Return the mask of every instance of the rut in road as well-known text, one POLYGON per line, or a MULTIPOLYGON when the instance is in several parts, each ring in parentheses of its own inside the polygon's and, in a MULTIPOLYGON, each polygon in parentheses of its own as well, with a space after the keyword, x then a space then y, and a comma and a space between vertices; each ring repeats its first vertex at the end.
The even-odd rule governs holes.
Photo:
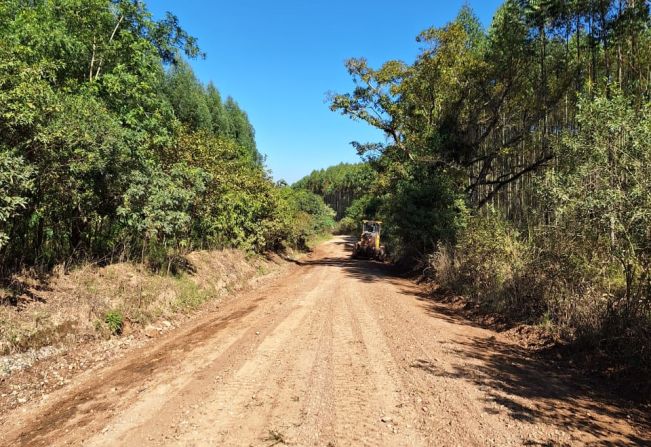
POLYGON ((67 388, 52 394, 45 402, 6 418, 0 437, 0 445, 59 445, 112 446, 116 445, 245 446, 296 445, 301 446, 538 445, 633 445, 651 442, 641 425, 633 426, 630 411, 578 382, 575 377, 550 371, 548 367, 493 332, 473 326, 426 299, 411 281, 390 275, 390 267, 368 261, 350 260, 345 237, 338 237, 320 246, 308 260, 261 290, 244 293, 231 300, 218 311, 135 352, 111 366, 84 374, 67 388))

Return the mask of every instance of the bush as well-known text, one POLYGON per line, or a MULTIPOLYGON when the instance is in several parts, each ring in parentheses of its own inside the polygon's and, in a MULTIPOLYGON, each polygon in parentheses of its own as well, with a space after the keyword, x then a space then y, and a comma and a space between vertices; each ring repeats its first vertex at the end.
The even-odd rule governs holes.
POLYGON ((359 223, 355 220, 350 217, 344 217, 337 223, 334 229, 334 234, 347 235, 351 235, 356 234, 359 228, 359 223))
POLYGON ((516 229, 497 213, 490 208, 485 215, 472 217, 468 222, 468 226, 459 233, 456 245, 441 243, 435 253, 428 260, 437 282, 445 288, 465 295, 487 311, 500 313, 509 319, 529 323, 538 323, 549 318, 550 305, 549 301, 550 279, 540 271, 540 259, 536 258, 531 244, 523 241, 516 229))
POLYGON ((467 283, 473 283, 477 290, 478 297, 486 295, 488 289, 502 289, 504 285, 513 279, 515 272, 521 269, 523 263, 522 256, 523 246, 519 243, 517 232, 494 214, 489 214, 488 216, 475 218, 461 235, 458 244, 458 249, 464 260, 460 273, 467 283))
POLYGON ((392 254, 408 264, 421 260, 425 254, 432 252, 440 242, 453 242, 457 234, 466 225, 467 211, 465 200, 455 191, 453 182, 449 179, 425 168, 413 170, 410 176, 397 182, 396 187, 389 193, 383 197, 383 202, 378 212, 379 219, 385 222, 384 230, 385 242, 392 254))
POLYGON ((470 219, 467 228, 460 232, 456 245, 440 243, 435 253, 429 256, 429 265, 438 284, 446 289, 465 295, 486 311, 500 314, 513 323, 541 324, 566 340, 577 341, 590 350, 598 349, 629 364, 637 364, 647 368, 651 363, 651 355, 645 347, 651 345, 651 315, 631 312, 626 300, 626 286, 616 263, 605 261, 606 257, 598 245, 588 244, 559 228, 550 228, 525 243, 511 225, 493 211, 483 216, 476 216, 470 219))
POLYGON ((124 317, 121 311, 114 309, 105 314, 104 321, 107 325, 110 332, 114 335, 118 335, 122 333, 124 322, 124 317))
POLYGON ((34 172, 32 167, 25 163, 23 158, 10 151, 5 150, 0 147, 0 248, 4 246, 9 240, 9 224, 11 220, 21 209, 25 208, 28 202, 26 194, 33 189, 33 176, 34 172))
POLYGON ((335 212, 327 205, 321 197, 307 190, 289 187, 283 187, 278 190, 274 212, 268 238, 268 248, 276 249, 283 248, 286 244, 294 248, 306 249, 309 240, 329 232, 334 228, 335 224, 334 220, 335 212))

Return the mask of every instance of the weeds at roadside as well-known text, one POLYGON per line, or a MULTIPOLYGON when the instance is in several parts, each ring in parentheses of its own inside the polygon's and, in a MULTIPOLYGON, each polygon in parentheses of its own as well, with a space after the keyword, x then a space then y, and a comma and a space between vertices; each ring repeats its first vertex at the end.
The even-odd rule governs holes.
POLYGON ((210 298, 211 294, 206 290, 201 288, 186 276, 180 278, 178 283, 179 287, 179 295, 175 306, 183 310, 194 310, 210 298))
POLYGON ((45 279, 35 278, 24 282, 24 294, 34 296, 22 306, 17 307, 2 301, 11 292, 0 288, 0 355, 8 355, 41 348, 49 345, 84 340, 108 340, 113 337, 131 335, 160 319, 171 320, 175 314, 191 313, 197 310, 210 300, 237 292, 250 277, 267 274, 277 266, 275 262, 237 250, 195 252, 189 255, 186 264, 193 267, 174 275, 166 275, 153 272, 146 266, 127 262, 103 266, 83 265, 45 279))
POLYGON ((104 321, 107 325, 110 332, 114 335, 120 335, 122 332, 124 324, 124 317, 121 311, 114 309, 106 313, 104 321))

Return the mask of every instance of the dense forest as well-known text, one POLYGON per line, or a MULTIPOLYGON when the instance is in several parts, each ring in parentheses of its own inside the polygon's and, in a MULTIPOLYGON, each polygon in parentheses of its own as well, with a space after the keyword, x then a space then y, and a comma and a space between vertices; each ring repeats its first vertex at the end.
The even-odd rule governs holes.
POLYGON ((48 269, 59 263, 69 264, 84 260, 110 261, 128 259, 144 260, 154 265, 167 265, 180 254, 195 249, 235 247, 256 251, 303 245, 309 237, 332 226, 333 211, 315 194, 273 184, 256 146, 254 129, 247 116, 232 97, 223 100, 214 84, 203 85, 184 58, 205 57, 194 38, 181 28, 176 17, 170 14, 156 21, 141 2, 129 0, 8 0, 0 2, 0 264, 3 275, 25 267, 48 269))
POLYGON ((354 143, 355 148, 376 172, 370 201, 362 206, 361 214, 385 220, 389 247, 396 258, 418 263, 444 288, 466 295, 481 307, 508 316, 511 320, 544 325, 560 335, 648 367, 651 363, 651 71, 651 36, 649 2, 632 0, 507 0, 498 10, 489 26, 484 29, 469 7, 463 7, 454 21, 443 27, 425 30, 417 37, 421 50, 413 64, 392 60, 372 69, 364 58, 348 60, 347 69, 357 85, 353 92, 330 96, 331 109, 356 120, 365 121, 386 133, 385 143, 354 143))

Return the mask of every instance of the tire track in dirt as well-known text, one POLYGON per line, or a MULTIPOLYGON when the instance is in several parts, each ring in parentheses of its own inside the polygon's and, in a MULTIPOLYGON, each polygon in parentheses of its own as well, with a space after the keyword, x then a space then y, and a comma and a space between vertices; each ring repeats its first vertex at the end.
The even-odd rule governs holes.
MULTIPOLYGON (((247 328, 266 318, 269 306, 276 307, 286 304, 286 300, 265 300, 266 292, 254 291, 225 304, 216 315, 209 315, 187 329, 171 334, 157 341, 156 345, 144 347, 112 366, 97 372, 89 371, 79 378, 74 392, 64 388, 58 391, 30 416, 20 420, 17 429, 3 431, 0 435, 0 444, 33 446, 50 445, 60 438, 69 438, 67 444, 78 445, 91 443, 88 434, 96 432, 98 427, 106 427, 111 421, 132 410, 131 414, 150 413, 149 405, 162 407, 170 398, 166 394, 193 379, 186 373, 205 365, 204 359, 215 349, 214 338, 232 330, 234 325, 252 314, 260 316, 242 327, 247 328), (142 404, 141 412, 133 406, 134 401, 142 404), (179 369, 179 365, 185 365, 185 370, 179 369)), ((268 293, 291 297, 296 288, 305 288, 305 284, 291 280, 296 276, 308 279, 315 269, 294 269, 286 277, 280 278, 267 287, 268 293)), ((241 341, 259 342, 260 338, 251 334, 252 330, 246 329, 250 333, 241 341)), ((155 424, 156 429, 160 430, 160 424, 155 424)), ((100 435, 106 435, 106 429, 100 435)))
MULTIPOLYGON (((260 442, 268 432, 274 430, 269 421, 274 405, 278 406, 278 399, 285 391, 286 383, 301 373, 294 357, 305 348, 306 337, 303 331, 308 327, 309 314, 313 310, 315 299, 319 295, 319 291, 313 290, 308 293, 300 293, 297 299, 293 299, 291 312, 265 339, 257 348, 255 354, 240 366, 230 379, 224 381, 205 402, 204 409, 208 416, 202 418, 189 416, 187 420, 192 425, 195 420, 192 432, 182 435, 177 441, 179 445, 195 445, 200 442, 205 442, 202 435, 208 431, 213 433, 215 445, 248 445, 255 442, 260 442), (233 440, 233 433, 237 434, 233 440)), ((287 398, 282 404, 285 411, 299 405, 287 398)), ((314 280, 315 284, 321 284, 325 273, 321 270, 314 280)))
POLYGON ((403 418, 398 410, 401 406, 402 383, 388 372, 391 367, 389 358, 382 355, 382 347, 385 343, 380 334, 370 331, 364 313, 366 309, 359 307, 360 299, 359 291, 353 284, 363 288, 366 284, 359 284, 343 272, 337 272, 343 279, 339 282, 344 285, 338 298, 334 316, 335 328, 334 364, 335 372, 335 415, 337 419, 336 436, 341 445, 423 445, 419 434, 415 432, 411 424, 412 415, 403 418))
POLYGON ((418 415, 411 406, 405 406, 406 389, 401 376, 397 373, 398 367, 389 351, 385 334, 378 328, 371 310, 366 304, 364 298, 365 290, 369 287, 366 283, 361 287, 354 287, 355 282, 347 281, 348 291, 346 295, 346 304, 351 319, 354 337, 360 341, 360 348, 363 352, 363 361, 367 363, 366 371, 368 376, 372 379, 372 390, 380 412, 378 419, 382 423, 379 431, 389 433, 383 438, 389 445, 397 445, 414 446, 425 445, 422 435, 413 427, 418 415))
MULTIPOLYGON (((165 443, 172 440, 179 444, 189 429, 194 429, 196 425, 193 421, 199 416, 206 419, 210 417, 205 408, 209 399, 215 391, 232 382, 233 377, 252 356, 258 352, 279 327, 284 324, 289 317, 295 315, 296 303, 293 298, 297 293, 298 284, 283 281, 283 285, 271 289, 270 292, 287 296, 283 301, 269 301, 267 306, 257 312, 256 317, 240 321, 237 326, 217 340, 215 345, 223 348, 216 348, 210 357, 200 359, 200 366, 194 367, 184 374, 186 378, 184 385, 169 395, 160 407, 145 405, 146 412, 148 419, 134 421, 132 413, 123 415, 124 426, 93 442, 93 445, 112 445, 116 442, 121 443, 165 443)), ((313 270, 303 277, 309 281, 300 285, 301 293, 313 293, 309 285, 319 283, 311 279, 320 272, 313 270)), ((258 296, 256 300, 263 300, 258 296)))
MULTIPOLYGON (((447 354, 437 339, 439 334, 444 333, 447 339, 456 337, 455 328, 433 326, 431 318, 423 319, 421 313, 412 313, 404 304, 405 297, 397 294, 390 300, 375 298, 382 288, 381 284, 372 284, 363 292, 363 304, 374 310, 365 314, 374 316, 373 324, 376 333, 382 334, 381 338, 389 341, 388 352, 396 365, 402 365, 395 370, 404 382, 407 393, 410 397, 408 404, 418 415, 415 422, 421 429, 431 445, 441 445, 439 440, 454 438, 459 445, 521 445, 523 440, 514 436, 514 432, 495 432, 492 427, 500 426, 499 421, 491 421, 491 416, 484 411, 485 405, 482 396, 477 396, 476 390, 458 386, 454 373, 446 358, 447 354), (405 327, 418 327, 417 335, 405 327)), ((407 281, 394 280, 399 284, 403 282, 405 287, 411 287, 407 281)))
MULTIPOLYGON (((365 289, 364 301, 374 309, 372 314, 380 317, 377 321, 391 343, 390 350, 397 363, 403 363, 402 373, 411 395, 415 397, 414 406, 426 408, 420 425, 429 436, 429 445, 446 445, 440 439, 456 439, 463 445, 513 445, 637 445, 651 442, 627 423, 625 419, 613 420, 607 405, 601 404, 601 416, 594 411, 598 407, 573 397, 571 386, 578 387, 582 385, 564 383, 562 379, 520 351, 517 357, 507 356, 502 360, 500 350, 511 352, 512 348, 506 343, 497 340, 494 333, 441 315, 429 315, 424 310, 426 303, 413 299, 420 294, 413 284, 403 279, 394 278, 390 281, 397 286, 394 299, 387 299, 380 294, 385 288, 382 281, 374 282, 372 287, 365 289), (528 399, 526 395, 535 395, 541 389, 546 389, 545 396, 535 401, 528 399), (582 407, 593 411, 588 419, 582 418, 582 407), (418 331, 404 330, 409 325, 417 327, 418 331)), ((387 275, 379 268, 378 275, 387 281, 387 275)))

